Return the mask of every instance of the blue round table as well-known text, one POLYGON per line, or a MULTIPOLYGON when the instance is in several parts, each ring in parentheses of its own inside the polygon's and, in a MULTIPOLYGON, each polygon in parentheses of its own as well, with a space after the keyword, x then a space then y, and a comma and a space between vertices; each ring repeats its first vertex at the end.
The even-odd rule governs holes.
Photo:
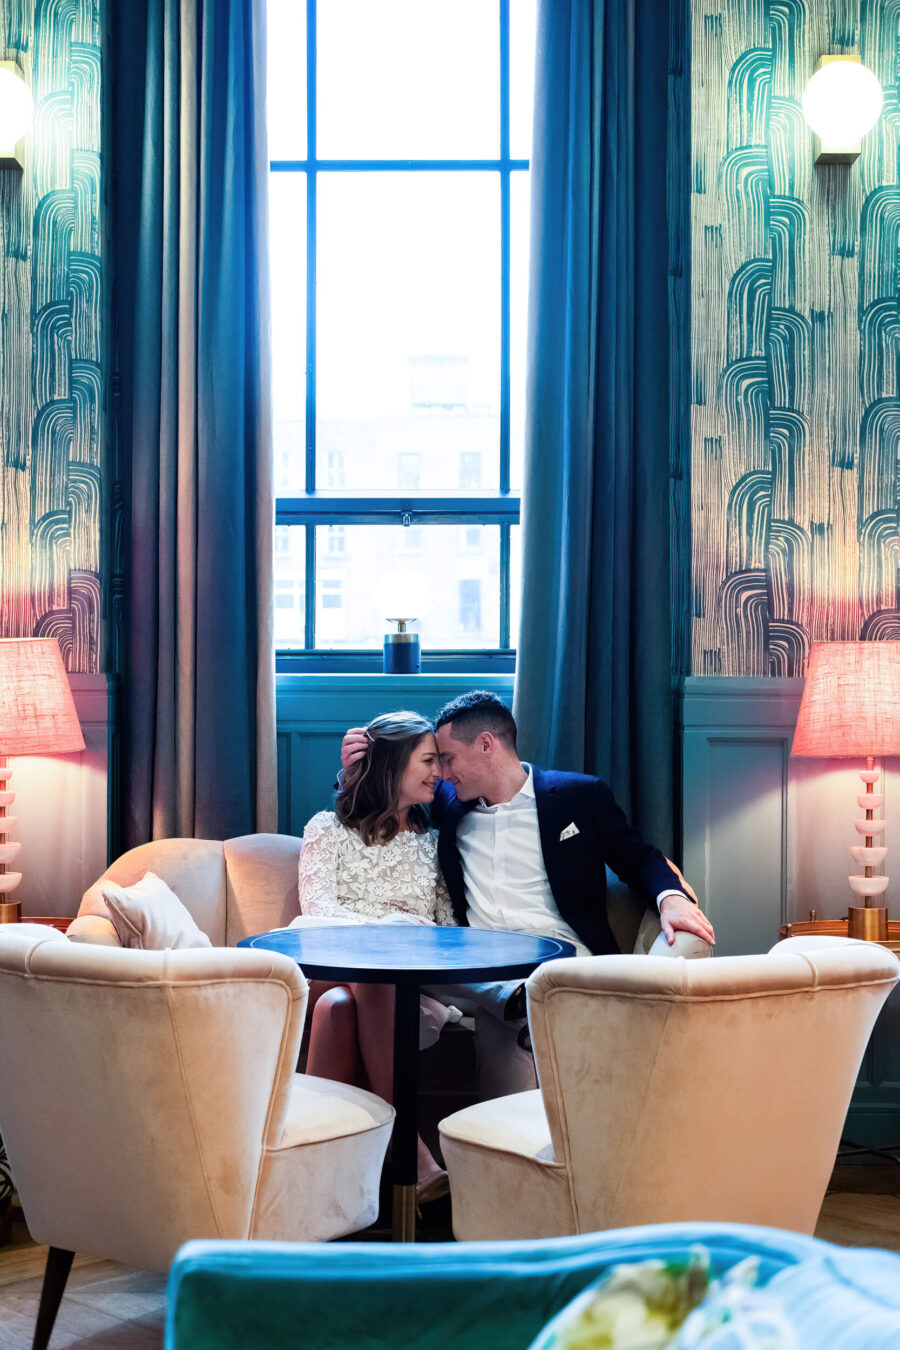
POLYGON ((545 961, 576 954, 571 942, 505 931, 409 924, 370 924, 312 928, 280 929, 245 939, 237 945, 280 952, 297 961, 308 979, 395 985, 394 1056, 394 1106, 396 1111, 391 1166, 393 1193, 392 1237, 405 1242, 415 1237, 415 1189, 417 1177, 417 1094, 420 985, 523 979, 545 961))

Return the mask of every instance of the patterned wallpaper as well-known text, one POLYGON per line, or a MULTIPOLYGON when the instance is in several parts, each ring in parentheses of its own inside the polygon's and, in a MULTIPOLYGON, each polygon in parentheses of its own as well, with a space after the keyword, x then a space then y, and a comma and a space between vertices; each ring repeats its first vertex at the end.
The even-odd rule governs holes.
POLYGON ((103 435, 103 331, 100 150, 101 0, 0 0, 0 59, 17 60, 30 83, 36 106, 24 173, 0 170, 0 448, 0 636, 57 636, 69 671, 93 673, 100 670, 101 455, 103 435))
POLYGON ((897 183, 900 130, 900 0, 694 0, 692 12, 692 673, 699 675, 801 675, 810 640, 900 638, 898 499, 900 495, 900 305, 900 188, 897 183), (812 135, 801 116, 800 97, 821 53, 857 50, 885 87, 885 111, 854 165, 813 167, 812 135))

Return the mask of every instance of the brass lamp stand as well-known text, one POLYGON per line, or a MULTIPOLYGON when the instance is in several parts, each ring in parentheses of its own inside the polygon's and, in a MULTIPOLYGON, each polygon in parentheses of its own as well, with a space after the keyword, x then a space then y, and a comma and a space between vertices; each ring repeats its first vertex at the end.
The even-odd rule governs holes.
POLYGON ((16 823, 16 817, 7 814, 8 808, 14 802, 15 793, 7 787, 13 771, 8 767, 8 757, 0 754, 0 923, 19 922, 21 915, 21 905, 19 901, 10 901, 9 896, 22 880, 22 873, 9 871, 8 865, 17 855, 21 847, 20 842, 9 842, 8 835, 16 823))

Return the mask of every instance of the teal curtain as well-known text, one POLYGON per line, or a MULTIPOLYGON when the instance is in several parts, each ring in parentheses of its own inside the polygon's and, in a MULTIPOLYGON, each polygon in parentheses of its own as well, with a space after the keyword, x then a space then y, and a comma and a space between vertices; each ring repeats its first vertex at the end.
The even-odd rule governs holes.
POLYGON ((218 838, 275 827, 276 803, 272 606, 273 490, 268 334, 264 6, 261 0, 130 0, 111 7, 110 116, 116 366, 114 548, 120 572, 112 643, 122 678, 120 844, 175 835, 218 838))
POLYGON ((546 766, 596 774, 609 782, 624 809, 652 842, 670 851, 674 837, 673 553, 670 544, 670 446, 670 324, 667 158, 675 140, 667 133, 671 43, 666 11, 629 0, 539 0, 532 183, 532 241, 528 349, 526 459, 523 498, 523 595, 515 703, 523 756, 546 766))

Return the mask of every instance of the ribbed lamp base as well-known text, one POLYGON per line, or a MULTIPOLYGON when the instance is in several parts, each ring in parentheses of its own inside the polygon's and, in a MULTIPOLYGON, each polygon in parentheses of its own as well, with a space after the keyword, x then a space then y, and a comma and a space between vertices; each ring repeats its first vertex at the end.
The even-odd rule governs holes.
POLYGON ((855 939, 882 942, 887 941, 888 931, 888 909, 884 907, 870 907, 850 906, 848 913, 848 936, 855 939))

